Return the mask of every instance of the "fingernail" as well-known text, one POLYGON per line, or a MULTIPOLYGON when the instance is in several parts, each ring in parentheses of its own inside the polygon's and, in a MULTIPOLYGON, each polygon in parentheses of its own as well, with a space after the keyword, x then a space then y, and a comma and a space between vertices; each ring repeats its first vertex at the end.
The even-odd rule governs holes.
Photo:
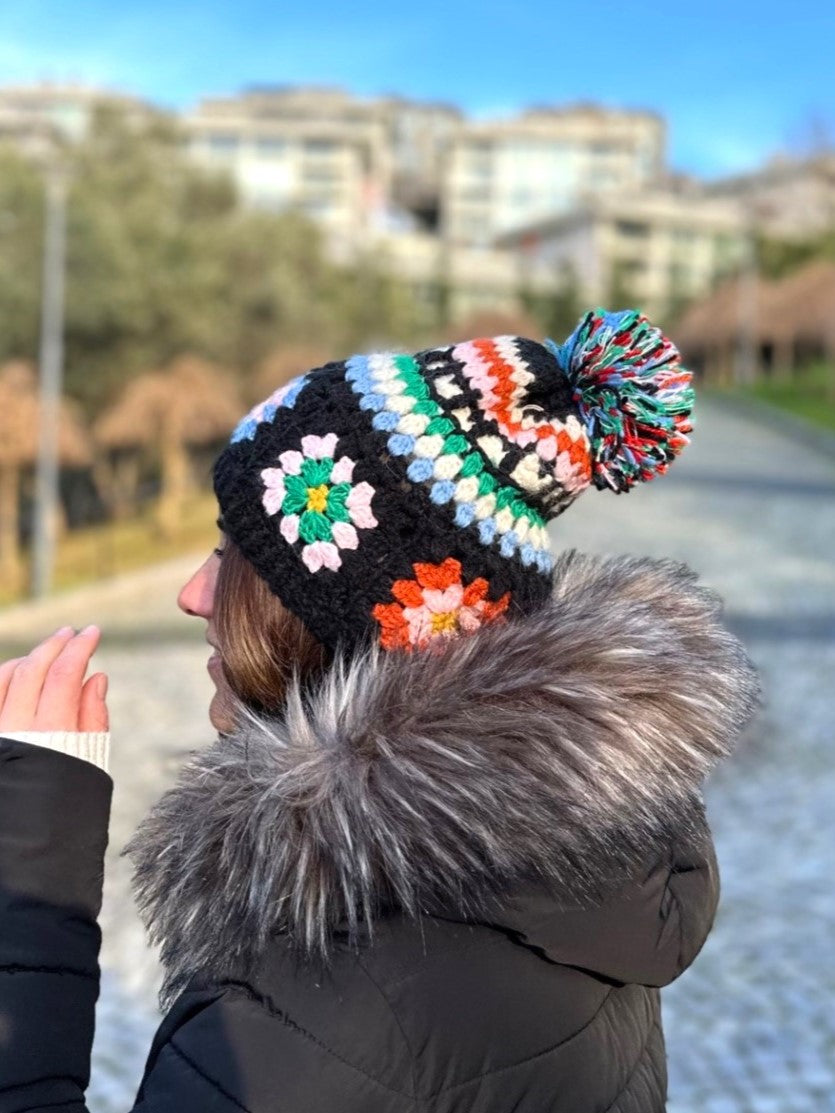
POLYGON ((95 632, 98 633, 100 629, 94 624, 90 624, 80 631, 81 635, 87 635, 91 634, 95 632))
POLYGON ((104 699, 108 689, 108 677, 103 674, 97 678, 96 685, 96 693, 99 699, 104 699))
POLYGON ((74 633, 74 627, 67 625, 56 630, 54 636, 64 636, 70 633, 74 633))

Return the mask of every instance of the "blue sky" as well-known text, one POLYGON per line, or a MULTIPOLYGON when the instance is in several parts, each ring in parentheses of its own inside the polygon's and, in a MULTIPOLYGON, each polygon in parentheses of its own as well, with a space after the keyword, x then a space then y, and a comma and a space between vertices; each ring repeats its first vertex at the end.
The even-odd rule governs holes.
POLYGON ((189 106, 205 95, 229 93, 249 84, 295 82, 339 84, 365 96, 386 92, 454 102, 476 115, 507 114, 527 104, 585 99, 658 110, 669 119, 670 158, 675 168, 711 177, 753 167, 774 151, 802 141, 816 119, 835 129, 835 3, 798 0, 791 4, 726 0, 609 3, 593 0, 437 3, 433 0, 411 5, 320 0, 315 4, 238 0, 0 0, 0 84, 70 78, 121 88, 169 106, 189 106))

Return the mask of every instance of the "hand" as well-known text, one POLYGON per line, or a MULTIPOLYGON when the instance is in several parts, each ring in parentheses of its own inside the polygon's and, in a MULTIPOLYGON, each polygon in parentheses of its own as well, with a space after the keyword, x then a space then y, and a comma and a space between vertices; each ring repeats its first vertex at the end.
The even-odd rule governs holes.
POLYGON ((0 665, 0 732, 45 731, 98 732, 110 729, 106 703, 107 679, 105 673, 97 673, 84 680, 89 662, 99 642, 100 630, 95 626, 89 626, 76 635, 71 627, 65 627, 46 639, 25 657, 10 660, 0 665))

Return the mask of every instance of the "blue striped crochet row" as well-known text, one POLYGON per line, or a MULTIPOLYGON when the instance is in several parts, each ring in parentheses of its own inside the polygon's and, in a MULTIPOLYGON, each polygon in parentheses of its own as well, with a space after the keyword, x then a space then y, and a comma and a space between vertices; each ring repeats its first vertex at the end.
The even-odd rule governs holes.
POLYGON ((308 376, 304 375, 294 380, 278 403, 263 403, 262 407, 258 407, 239 422, 231 436, 230 443, 236 443, 242 440, 253 440, 259 423, 272 421, 279 409, 284 408, 292 409, 301 391, 306 383, 308 376))
MULTIPOLYGON (((388 451, 394 456, 401 457, 409 456, 414 452, 416 438, 412 435, 395 431, 403 415, 386 408, 389 396, 379 392, 366 356, 358 355, 347 359, 345 378, 360 397, 359 409, 375 411, 371 426, 378 431, 391 433, 387 440, 388 451)), ((542 574, 549 574, 553 567, 553 558, 547 550, 539 549, 527 541, 521 544, 515 530, 511 529, 501 536, 499 551, 504 558, 511 558, 517 551, 524 567, 536 566, 542 574)), ((434 460, 424 457, 412 459, 406 469, 407 477, 414 483, 428 482, 434 475, 434 460)), ((430 500, 437 505, 445 505, 452 501, 455 495, 456 483, 448 479, 438 479, 433 482, 429 491, 430 500)), ((466 528, 475 522, 476 510, 473 502, 459 502, 453 519, 459 527, 466 528)), ((477 522, 477 529, 481 543, 488 546, 495 540, 498 530, 495 520, 490 517, 477 522)))

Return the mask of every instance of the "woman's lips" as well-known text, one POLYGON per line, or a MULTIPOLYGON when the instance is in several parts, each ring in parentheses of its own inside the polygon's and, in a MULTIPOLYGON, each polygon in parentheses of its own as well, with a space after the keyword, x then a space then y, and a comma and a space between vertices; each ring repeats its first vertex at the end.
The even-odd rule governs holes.
POLYGON ((220 654, 216 651, 214 651, 209 658, 207 662, 207 668, 211 671, 221 668, 221 659, 220 654))

